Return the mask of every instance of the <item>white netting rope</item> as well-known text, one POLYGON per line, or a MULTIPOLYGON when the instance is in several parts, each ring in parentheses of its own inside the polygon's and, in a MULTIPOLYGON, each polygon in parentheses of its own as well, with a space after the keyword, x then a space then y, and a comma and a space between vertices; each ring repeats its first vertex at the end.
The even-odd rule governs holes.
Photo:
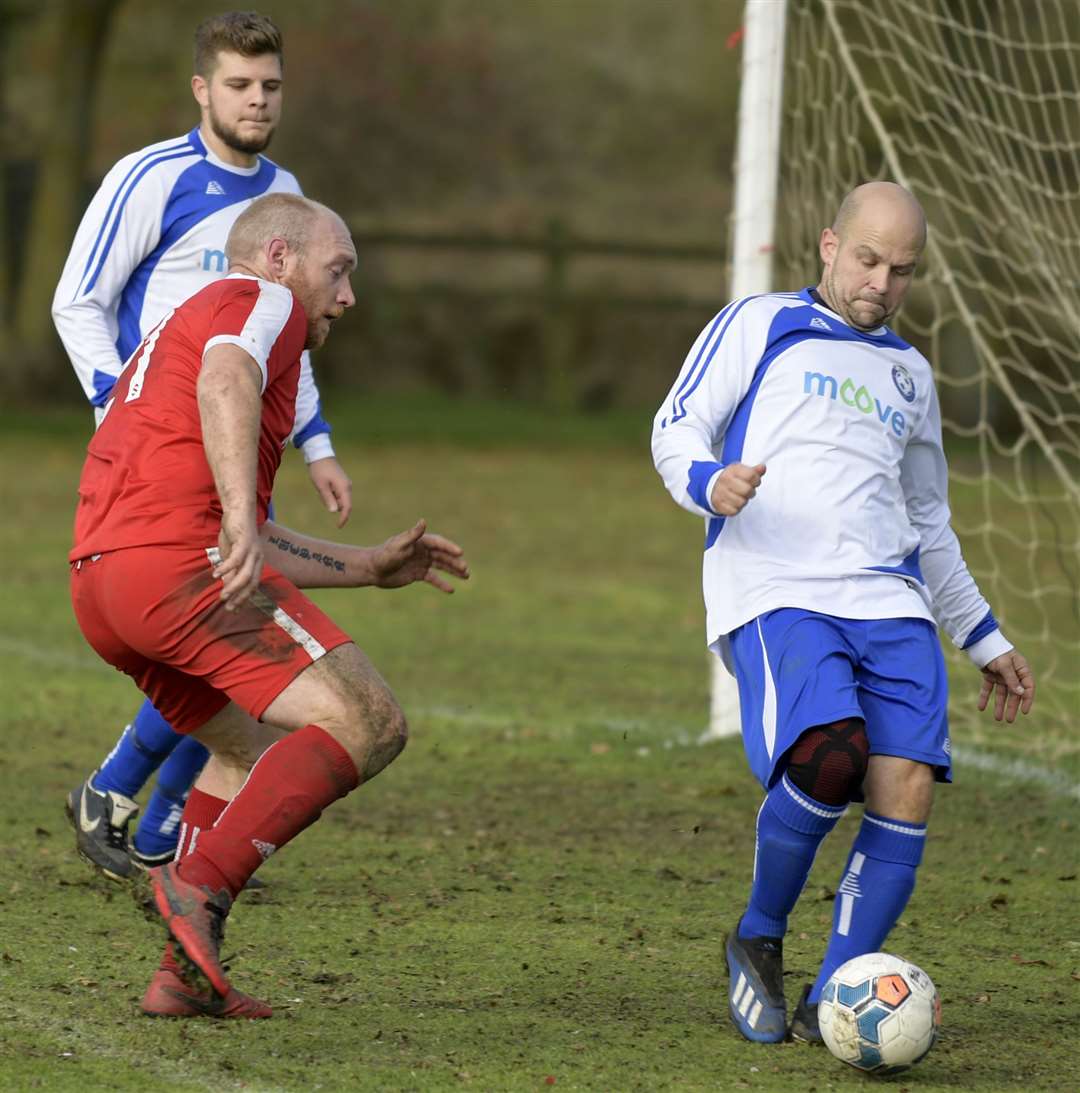
MULTIPOLYGON (((929 356, 937 371, 952 478, 954 520, 972 570, 1011 636, 1032 661, 1045 684, 1038 697, 1043 716, 1063 727, 1080 717, 1080 6, 1068 0, 1007 4, 977 0, 892 0, 888 5, 854 0, 800 0, 790 3, 775 284, 783 289, 817 280, 817 236, 847 189, 870 178, 889 178, 910 187, 927 209, 932 229, 923 265, 897 327, 929 356)), ((989 725, 973 720, 970 694, 955 695, 953 719, 979 736, 989 725)), ((1053 732, 1046 750, 1074 751, 1066 736, 1053 732)))

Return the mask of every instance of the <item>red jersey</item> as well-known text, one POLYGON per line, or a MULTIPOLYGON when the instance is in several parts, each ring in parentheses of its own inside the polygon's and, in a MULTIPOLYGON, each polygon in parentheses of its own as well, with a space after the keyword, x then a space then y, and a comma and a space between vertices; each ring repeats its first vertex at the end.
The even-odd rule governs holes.
POLYGON ((263 374, 261 428, 258 445, 257 490, 258 522, 264 523, 275 475, 293 427, 300 361, 307 334, 307 319, 301 304, 287 287, 236 274, 212 283, 165 316, 136 349, 117 381, 105 417, 91 440, 81 476, 71 561, 127 547, 155 545, 216 546, 223 512, 204 449, 196 386, 205 351, 216 344, 229 343, 242 347, 254 360, 263 374))

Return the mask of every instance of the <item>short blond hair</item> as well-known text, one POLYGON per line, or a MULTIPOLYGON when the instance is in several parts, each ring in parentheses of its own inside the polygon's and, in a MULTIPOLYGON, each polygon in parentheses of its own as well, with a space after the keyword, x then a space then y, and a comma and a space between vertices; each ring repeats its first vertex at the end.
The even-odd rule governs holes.
POLYGON ((274 238, 282 238, 293 252, 303 255, 314 226, 320 217, 329 211, 325 206, 297 194, 285 193, 272 193, 256 199, 235 221, 226 242, 225 251, 230 263, 251 259, 257 255, 268 241, 274 238))

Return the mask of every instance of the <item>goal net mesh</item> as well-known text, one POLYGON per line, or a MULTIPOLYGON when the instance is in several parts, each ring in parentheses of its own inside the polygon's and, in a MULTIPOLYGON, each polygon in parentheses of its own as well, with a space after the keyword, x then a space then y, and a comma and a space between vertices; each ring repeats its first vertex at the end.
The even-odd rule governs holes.
POLYGON ((931 239, 896 329, 927 355, 936 370, 950 470, 953 517, 969 566, 1009 637, 1030 660, 1039 682, 1035 723, 1005 733, 974 709, 978 679, 965 655, 947 648, 971 679, 953 687, 952 722, 966 741, 991 741, 1049 759, 1077 750, 1076 734, 1065 731, 1080 715, 1080 132, 1080 6, 1072 0, 891 0, 887 5, 853 0, 790 0, 788 15, 774 285, 787 289, 818 281, 817 239, 847 190, 864 180, 889 178, 913 190, 928 212, 931 239))

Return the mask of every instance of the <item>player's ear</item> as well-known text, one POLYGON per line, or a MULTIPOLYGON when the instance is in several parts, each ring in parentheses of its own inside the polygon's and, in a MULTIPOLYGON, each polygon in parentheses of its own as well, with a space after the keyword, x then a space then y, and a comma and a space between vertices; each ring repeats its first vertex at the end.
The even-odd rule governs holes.
POLYGON ((208 85, 204 77, 198 74, 192 75, 191 86, 193 95, 197 103, 202 107, 207 107, 209 103, 208 85))
POLYGON ((825 227, 822 232, 819 243, 819 254, 823 263, 829 264, 834 260, 839 244, 839 238, 830 227, 825 227))
POLYGON ((266 245, 265 252, 271 273, 279 277, 285 272, 290 252, 287 242, 279 237, 272 237, 266 245))

